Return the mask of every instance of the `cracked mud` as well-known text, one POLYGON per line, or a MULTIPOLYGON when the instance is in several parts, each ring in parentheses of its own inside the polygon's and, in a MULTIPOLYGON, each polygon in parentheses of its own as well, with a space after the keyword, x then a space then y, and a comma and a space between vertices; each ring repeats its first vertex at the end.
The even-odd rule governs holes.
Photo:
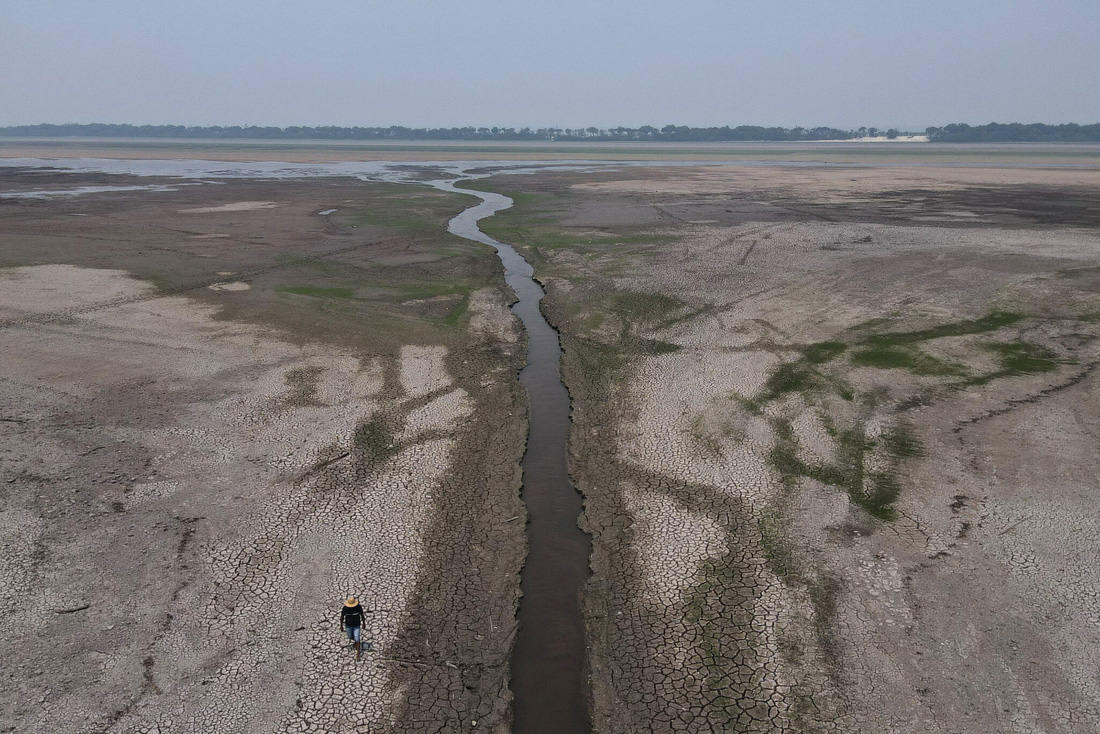
POLYGON ((449 731, 506 729, 509 721, 508 668, 524 543, 518 476, 526 413, 514 376, 523 348, 493 251, 446 235, 446 219, 466 207, 466 199, 404 186, 330 181, 234 182, 148 198, 132 195, 9 204, 0 213, 5 268, 0 271, 2 480, 0 595, 6 622, 0 635, 3 676, 0 730, 57 732, 326 731, 449 731), (363 637, 374 645, 357 664, 338 626, 338 610, 347 594, 357 594, 368 611, 363 637), (347 216, 327 223, 314 214, 338 204, 347 216), (250 285, 211 290, 209 282, 250 285))
MULTIPOLYGON (((547 292, 542 308, 560 332, 573 411, 569 461, 594 547, 584 602, 594 732, 1093 732, 1100 728, 1100 516, 1096 511, 1100 337, 1099 185, 1095 170, 1047 167, 777 167, 729 165, 498 174, 476 185, 513 196, 517 205, 481 226, 525 255, 547 292)), ((307 731, 507 731, 512 721, 509 668, 525 543, 518 470, 528 423, 516 376, 525 348, 493 251, 447 235, 446 221, 470 204, 466 196, 350 179, 228 181, 218 186, 173 187, 170 179, 5 168, 3 190, 116 185, 113 194, 0 200, 0 607, 0 732, 307 731), (363 599, 373 648, 356 665, 336 623, 346 593, 363 599)))
POLYGON ((491 177, 481 185, 517 197, 518 207, 487 223, 489 234, 515 244, 535 266, 547 288, 546 309, 563 336, 566 380, 575 401, 571 461, 594 543, 592 579, 586 593, 596 731, 609 732, 1090 732, 1100 726, 1095 556, 1100 552, 1100 517, 1095 510, 1098 422, 1096 373, 1100 295, 1096 172, 1052 169, 695 167, 491 177))

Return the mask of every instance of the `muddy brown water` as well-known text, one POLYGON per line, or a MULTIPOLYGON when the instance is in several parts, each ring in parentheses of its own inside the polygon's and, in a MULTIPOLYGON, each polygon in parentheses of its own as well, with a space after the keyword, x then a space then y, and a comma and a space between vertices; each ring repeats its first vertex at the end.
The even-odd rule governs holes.
POLYGON ((591 731, 584 623, 581 608, 581 594, 589 573, 591 538, 577 526, 583 500, 571 483, 566 459, 570 426, 570 397, 559 375, 561 351, 558 334, 542 315, 538 303, 546 293, 533 277, 534 269, 515 249, 486 235, 477 226, 478 221, 513 205, 511 199, 500 194, 455 188, 454 181, 439 181, 432 184, 443 190, 472 194, 483 200, 450 220, 449 232, 494 247, 504 267, 506 281, 519 299, 511 309, 521 321, 528 335, 527 364, 518 377, 526 389, 529 406, 529 435, 523 462, 522 498, 528 510, 528 554, 521 576, 522 597, 518 614, 519 626, 511 660, 511 689, 513 693, 514 734, 569 734, 591 731))

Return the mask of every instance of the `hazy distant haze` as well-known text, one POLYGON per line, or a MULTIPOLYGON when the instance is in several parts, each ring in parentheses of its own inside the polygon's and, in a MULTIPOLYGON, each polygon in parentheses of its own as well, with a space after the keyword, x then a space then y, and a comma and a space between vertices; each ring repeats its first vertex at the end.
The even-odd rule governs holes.
POLYGON ((1076 1, 766 2, 477 2, 406 0, 399 2, 66 2, 3 0, 0 4, 0 125, 79 122, 174 124, 503 126, 736 125, 921 127, 950 122, 1095 122, 1100 120, 1100 1, 1076 1))

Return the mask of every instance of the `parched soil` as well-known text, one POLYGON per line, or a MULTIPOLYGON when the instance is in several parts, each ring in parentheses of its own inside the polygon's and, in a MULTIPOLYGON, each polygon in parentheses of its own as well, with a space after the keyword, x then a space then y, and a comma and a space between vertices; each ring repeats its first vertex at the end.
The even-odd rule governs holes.
POLYGON ((546 312, 563 333, 565 378, 573 399, 572 472, 586 499, 584 524, 594 535, 593 575, 586 594, 596 732, 617 732, 1093 732, 1100 728, 1100 565, 1100 515, 1096 508, 1100 434, 1100 179, 1093 170, 1026 168, 789 168, 697 166, 493 177, 478 184, 514 196, 517 206, 482 225, 523 252, 547 287, 546 312))
POLYGON ((6 168, 0 171, 0 628, 0 732, 506 731, 510 719, 508 668, 524 543, 518 469, 526 428, 525 405, 514 375, 523 362, 523 345, 494 252, 445 233, 445 221, 474 200, 423 188, 338 178, 204 183, 6 168), (374 643, 357 664, 339 627, 339 609, 347 594, 358 595, 368 612, 364 638, 374 643), (4 192, 95 186, 151 186, 162 188, 43 198, 4 198, 4 192))
MULTIPOLYGON (((680 166, 493 177, 479 184, 513 195, 517 205, 481 226, 522 251, 547 289, 546 313, 561 330, 574 417, 570 467, 586 501, 582 523, 594 536, 593 575, 585 595, 595 731, 1092 732, 1099 728, 1100 517, 1095 510, 1100 346, 1100 184, 1095 170, 1065 168, 680 166)), ((493 252, 445 233, 445 222, 472 200, 424 188, 339 178, 196 181, 0 167, 0 660, 0 731, 506 731, 509 724, 508 668, 524 545, 524 513, 517 494, 527 414, 515 377, 524 349, 493 252), (356 664, 338 627, 338 608, 349 592, 363 599, 373 648, 356 664), (113 187, 79 196, 5 197, 4 192, 113 187)))

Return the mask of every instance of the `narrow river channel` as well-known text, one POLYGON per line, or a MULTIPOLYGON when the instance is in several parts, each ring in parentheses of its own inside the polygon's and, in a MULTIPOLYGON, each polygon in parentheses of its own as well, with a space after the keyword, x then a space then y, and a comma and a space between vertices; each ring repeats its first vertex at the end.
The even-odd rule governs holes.
POLYGON ((560 378, 561 349, 558 335, 543 316, 538 305, 545 292, 533 278, 533 268, 514 248, 491 238, 479 229, 477 222, 513 205, 511 199, 500 194, 455 188, 456 180, 432 182, 439 189, 475 195, 483 200, 450 220, 449 232, 494 247, 504 266, 506 281, 519 299, 512 308, 523 324, 528 337, 527 364, 518 377, 527 391, 529 407, 529 435, 523 462, 522 498, 529 512, 527 560, 521 574, 522 597, 518 615, 519 626, 511 661, 511 688, 514 698, 514 734, 573 734, 591 731, 585 633, 580 601, 583 587, 588 577, 591 537, 576 526, 583 500, 570 482, 567 461, 567 445, 570 427, 570 397, 560 378))

